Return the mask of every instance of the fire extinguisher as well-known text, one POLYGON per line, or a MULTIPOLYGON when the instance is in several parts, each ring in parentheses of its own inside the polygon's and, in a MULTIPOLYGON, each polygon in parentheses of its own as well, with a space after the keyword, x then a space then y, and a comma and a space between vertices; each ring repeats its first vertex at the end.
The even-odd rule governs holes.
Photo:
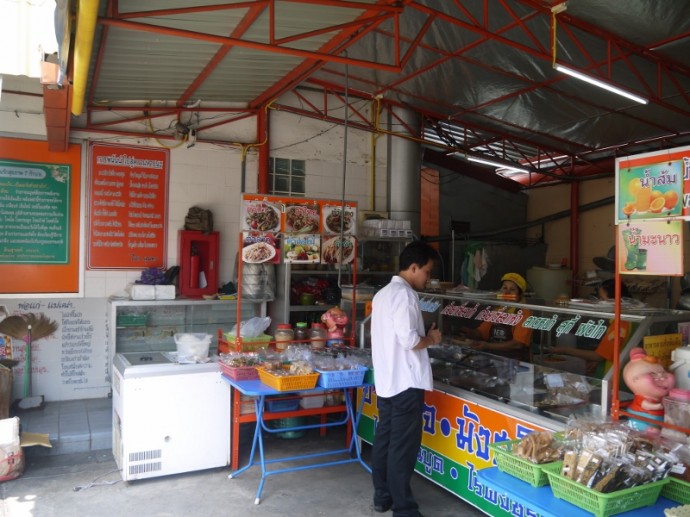
POLYGON ((191 246, 190 269, 190 275, 189 284, 190 288, 195 289, 199 287, 199 281, 200 259, 196 246, 191 246))

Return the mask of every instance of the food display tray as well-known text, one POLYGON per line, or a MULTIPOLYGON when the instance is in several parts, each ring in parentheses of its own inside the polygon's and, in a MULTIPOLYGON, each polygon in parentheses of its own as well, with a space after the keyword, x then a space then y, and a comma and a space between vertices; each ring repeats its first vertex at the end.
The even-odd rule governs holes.
POLYGON ((239 343, 235 336, 229 333, 219 333, 218 340, 218 353, 243 352, 251 352, 268 348, 273 336, 264 334, 260 336, 252 338, 244 337, 240 337, 239 343))
POLYGON ((263 368, 257 368, 260 380, 264 384, 278 391, 290 391, 307 390, 315 388, 318 379, 320 375, 317 373, 302 375, 275 375, 263 368))
POLYGON ((636 487, 625 489, 610 493, 602 493, 589 488, 560 474, 561 466, 550 465, 545 470, 547 474, 554 496, 592 513, 597 517, 606 517, 655 504, 665 485, 669 483, 669 478, 636 487))
POLYGON ((250 366, 234 367, 227 364, 222 361, 219 361, 219 365, 222 373, 231 379, 236 381, 251 380, 255 380, 259 379, 259 375, 255 366, 250 366))
POLYGON ((690 504, 690 483, 673 477, 669 477, 669 482, 663 488, 661 495, 666 498, 685 505, 690 504))
POLYGON ((560 471, 562 461, 553 462, 542 464, 536 464, 515 455, 513 450, 521 440, 515 440, 498 442, 490 444, 489 447, 494 453, 494 457, 499 470, 515 477, 530 484, 535 487, 541 487, 549 484, 549 480, 544 468, 549 466, 560 471))
POLYGON ((318 381, 318 385, 324 388, 335 388, 354 387, 362 385, 367 368, 363 366, 357 367, 359 368, 347 370, 329 370, 315 369, 320 375, 318 381))
POLYGON ((281 398, 277 399, 265 398, 265 404, 266 410, 270 412, 278 412, 293 411, 298 409, 300 404, 300 398, 281 398))

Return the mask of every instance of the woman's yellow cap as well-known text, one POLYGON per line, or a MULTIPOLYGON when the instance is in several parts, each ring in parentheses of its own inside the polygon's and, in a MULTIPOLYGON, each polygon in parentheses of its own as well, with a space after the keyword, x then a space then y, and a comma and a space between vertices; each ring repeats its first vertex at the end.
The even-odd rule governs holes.
POLYGON ((501 281, 511 281, 515 283, 520 289, 523 294, 525 293, 527 287, 527 283, 523 276, 517 273, 505 273, 501 279, 501 281))

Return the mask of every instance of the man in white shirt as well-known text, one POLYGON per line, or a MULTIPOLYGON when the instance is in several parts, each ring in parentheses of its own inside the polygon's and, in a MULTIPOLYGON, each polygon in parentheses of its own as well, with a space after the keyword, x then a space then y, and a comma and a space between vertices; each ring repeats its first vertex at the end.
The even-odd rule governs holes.
POLYGON ((372 475, 374 487, 374 511, 385 512, 393 507, 393 517, 421 517, 417 503, 411 491, 410 484, 421 442, 424 390, 433 391, 433 380, 427 347, 441 342, 441 334, 433 323, 429 332, 425 332, 417 291, 423 290, 430 277, 437 251, 425 242, 416 241, 405 247, 400 256, 400 271, 373 299, 371 331, 372 341, 372 357, 377 398, 378 416, 372 452, 372 475))

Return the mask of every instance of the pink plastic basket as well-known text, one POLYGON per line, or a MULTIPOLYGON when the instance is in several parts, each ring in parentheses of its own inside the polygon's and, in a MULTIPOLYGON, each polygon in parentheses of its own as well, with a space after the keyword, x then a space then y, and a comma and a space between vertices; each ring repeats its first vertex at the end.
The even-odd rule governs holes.
POLYGON ((260 378, 258 372, 254 366, 233 367, 226 364, 219 360, 219 363, 222 373, 231 379, 236 381, 249 380, 256 380, 260 378))

